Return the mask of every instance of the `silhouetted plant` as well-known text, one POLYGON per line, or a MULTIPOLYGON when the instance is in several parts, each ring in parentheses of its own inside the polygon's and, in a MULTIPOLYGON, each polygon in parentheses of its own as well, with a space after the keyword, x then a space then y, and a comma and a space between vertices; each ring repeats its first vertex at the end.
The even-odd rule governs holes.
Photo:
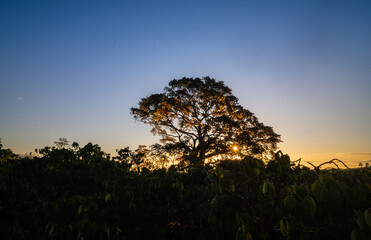
POLYGON ((179 171, 177 165, 166 169, 150 170, 144 167, 138 172, 136 163, 130 170, 127 165, 139 151, 130 151, 128 147, 118 151, 119 159, 112 160, 96 145, 90 143, 81 149, 75 144, 46 148, 45 154, 32 158, 8 159, 0 162, 0 234, 3 239, 256 239, 369 239, 371 231, 370 211, 371 191, 371 167, 343 170, 339 169, 316 171, 292 162, 288 155, 278 152, 274 155, 274 159, 266 165, 263 161, 249 156, 239 160, 220 160, 214 167, 209 164, 189 166, 186 170, 179 171))
POLYGON ((12 151, 13 150, 7 149, 3 149, 3 146, 1 142, 1 137, 0 139, 0 161, 5 161, 15 159, 19 158, 17 157, 19 156, 12 151))

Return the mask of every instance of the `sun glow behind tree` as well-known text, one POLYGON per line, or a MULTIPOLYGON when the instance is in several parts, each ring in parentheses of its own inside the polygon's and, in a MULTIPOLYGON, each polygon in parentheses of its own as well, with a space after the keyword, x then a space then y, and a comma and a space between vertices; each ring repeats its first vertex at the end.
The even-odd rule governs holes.
POLYGON ((161 144, 155 145, 156 151, 179 156, 181 161, 193 164, 202 163, 207 159, 219 156, 226 158, 233 158, 245 156, 255 156, 263 159, 267 155, 271 155, 280 141, 280 136, 274 132, 272 128, 258 121, 253 113, 243 108, 238 102, 238 98, 233 95, 231 89, 222 82, 208 77, 202 78, 185 78, 178 80, 172 80, 161 94, 153 94, 140 100, 138 108, 132 108, 131 112, 136 119, 152 126, 152 133, 161 136, 161 144))

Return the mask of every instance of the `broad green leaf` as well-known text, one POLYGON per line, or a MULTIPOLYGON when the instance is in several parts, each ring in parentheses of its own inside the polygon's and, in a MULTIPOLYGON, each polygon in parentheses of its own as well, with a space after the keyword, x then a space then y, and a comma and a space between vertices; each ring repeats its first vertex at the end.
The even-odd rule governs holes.
POLYGON ((287 155, 283 155, 278 161, 278 163, 281 169, 286 169, 290 167, 290 157, 287 155))
POLYGON ((316 203, 312 197, 308 197, 309 201, 310 199, 311 207, 312 215, 313 217, 316 211, 317 207, 316 203))
POLYGON ((351 233, 351 240, 363 240, 362 237, 361 237, 359 232, 354 229, 351 233))
POLYGON ((216 198, 215 197, 211 200, 210 201, 210 206, 213 208, 214 207, 216 202, 216 198))
POLYGON ((241 224, 243 225, 240 227, 242 227, 242 231, 245 232, 247 231, 245 224, 241 224))
POLYGON ((283 199, 283 201, 284 205, 287 210, 291 212, 292 211, 297 208, 298 202, 293 195, 289 195, 287 196, 283 199))
POLYGON ((364 218, 364 214, 360 211, 357 211, 355 212, 356 216, 355 220, 357 224, 359 229, 362 231, 366 230, 366 223, 364 218))
POLYGON ((317 201, 323 202, 325 199, 326 191, 326 187, 318 180, 314 182, 311 187, 312 192, 317 201))
POLYGON ((110 195, 109 193, 105 195, 105 200, 106 202, 110 201, 112 197, 111 194, 110 195))
POLYGON ((246 236, 246 240, 252 240, 253 239, 251 234, 250 233, 249 231, 246 236))
POLYGON ((53 224, 50 229, 48 234, 49 234, 50 237, 53 233, 54 229, 54 227, 55 225, 53 224))
POLYGON ((268 191, 268 185, 267 181, 264 181, 262 189, 263 194, 265 194, 266 195, 268 191))
POLYGON ((301 207, 303 211, 308 215, 306 216, 314 216, 316 209, 316 205, 312 197, 306 196, 301 203, 301 207))
POLYGON ((364 217, 365 221, 367 224, 370 230, 371 228, 371 213, 366 209, 364 213, 364 217))
POLYGON ((288 237, 289 235, 289 223, 287 222, 288 221, 282 218, 280 221, 280 226, 281 234, 282 232, 283 236, 288 237))
POLYGON ((78 208, 77 212, 78 214, 79 215, 80 215, 82 211, 83 205, 81 204, 78 208))

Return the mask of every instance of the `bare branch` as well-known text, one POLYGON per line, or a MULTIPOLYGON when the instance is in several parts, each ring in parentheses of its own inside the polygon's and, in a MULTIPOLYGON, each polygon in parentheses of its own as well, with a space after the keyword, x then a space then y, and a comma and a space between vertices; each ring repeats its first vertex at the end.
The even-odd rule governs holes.
POLYGON ((306 162, 311 165, 314 169, 315 170, 319 171, 321 166, 328 164, 334 164, 339 170, 339 166, 338 166, 335 161, 337 161, 341 163, 348 169, 350 169, 344 162, 338 159, 332 159, 332 160, 319 164, 321 165, 316 166, 309 162, 306 162))

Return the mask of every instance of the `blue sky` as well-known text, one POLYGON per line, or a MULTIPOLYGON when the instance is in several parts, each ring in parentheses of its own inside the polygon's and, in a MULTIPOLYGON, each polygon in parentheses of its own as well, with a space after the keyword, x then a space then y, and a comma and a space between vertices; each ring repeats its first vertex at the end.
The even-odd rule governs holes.
POLYGON ((118 148, 129 146, 134 149, 140 144, 150 145, 158 140, 149 133, 150 127, 134 121, 129 108, 136 106, 141 98, 161 91, 169 81, 175 78, 211 76, 231 87, 243 106, 256 114, 260 121, 273 127, 276 132, 282 135, 281 149, 295 158, 301 157, 306 161, 321 161, 336 157, 346 161, 371 159, 371 13, 371 1, 90 1, 2 1, 0 5, 0 136, 4 145, 21 154, 51 144, 61 136, 84 145, 90 141, 97 143, 106 151, 113 152, 118 148))

